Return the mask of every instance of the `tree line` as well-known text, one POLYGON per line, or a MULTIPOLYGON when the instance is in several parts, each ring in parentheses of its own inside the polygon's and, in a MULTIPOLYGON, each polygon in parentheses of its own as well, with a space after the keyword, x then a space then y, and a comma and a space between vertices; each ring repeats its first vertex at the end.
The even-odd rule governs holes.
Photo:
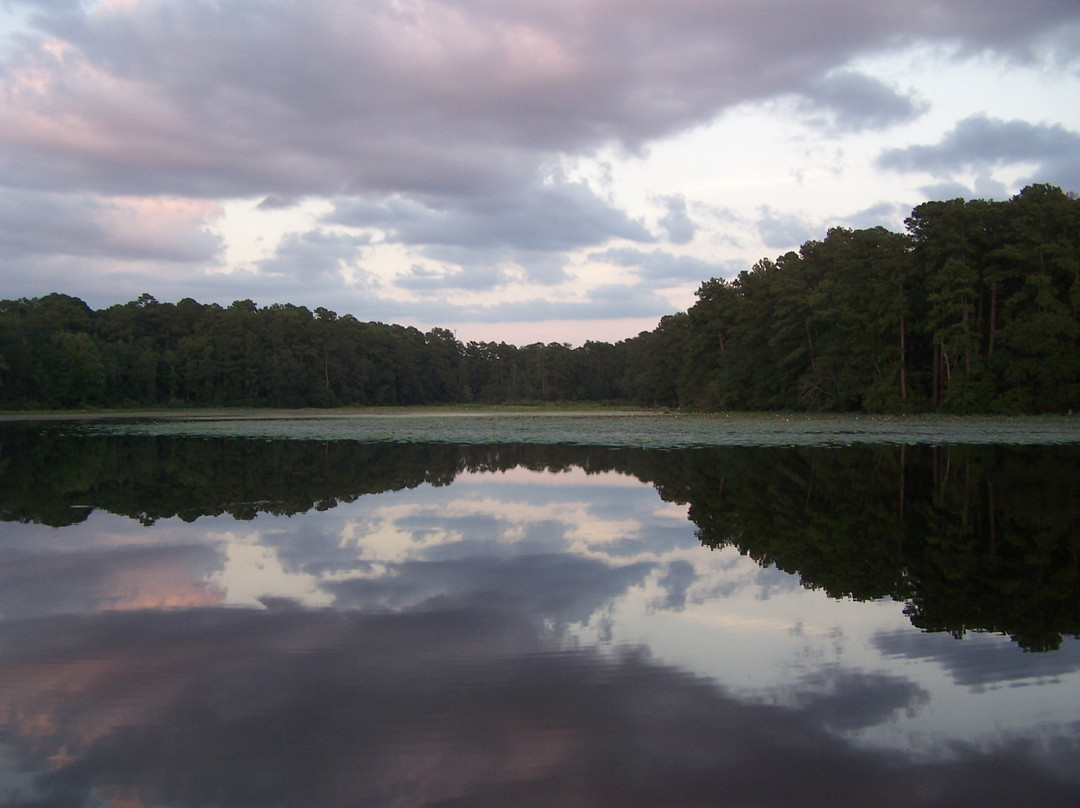
POLYGON ((923 202, 906 221, 906 231, 837 228, 773 260, 765 258, 733 279, 710 279, 701 284, 690 310, 664 317, 655 329, 613 344, 591 341, 576 349, 562 343, 461 342, 449 331, 363 321, 322 308, 237 301, 227 307, 184 299, 173 305, 148 296, 96 311, 77 298, 57 293, 38 298, 0 301, 0 408, 236 405, 283 407, 565 401, 619 402, 698 410, 769 410, 1036 413, 1080 409, 1080 200, 1051 185, 1031 185, 1008 201, 958 200, 923 202))

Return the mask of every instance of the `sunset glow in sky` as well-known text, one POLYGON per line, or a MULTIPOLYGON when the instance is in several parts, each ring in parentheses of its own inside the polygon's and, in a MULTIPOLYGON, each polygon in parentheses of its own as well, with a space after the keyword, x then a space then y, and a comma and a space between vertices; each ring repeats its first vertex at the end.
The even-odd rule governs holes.
POLYGON ((910 0, 447 0, 0 0, 0 298, 34 297, 54 291, 80 296, 96 309, 149 293, 162 301, 292 303, 378 321, 451 328, 462 341, 615 341, 654 327, 660 317, 692 306, 694 290, 709 277, 728 277, 840 226, 903 229, 903 218, 922 200, 958 197, 1007 198, 1033 181, 1080 192, 1080 7, 1075 0, 910 0))

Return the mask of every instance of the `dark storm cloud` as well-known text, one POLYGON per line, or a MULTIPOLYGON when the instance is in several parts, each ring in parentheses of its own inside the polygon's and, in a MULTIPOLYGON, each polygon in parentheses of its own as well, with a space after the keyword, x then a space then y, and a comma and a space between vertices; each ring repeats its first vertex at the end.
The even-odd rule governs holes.
POLYGON ((590 261, 604 262, 627 268, 635 269, 643 280, 655 283, 672 282, 676 283, 701 282, 716 277, 728 277, 744 267, 741 262, 718 263, 709 262, 690 256, 679 256, 660 250, 647 252, 631 248, 612 248, 605 251, 592 253, 588 256, 590 261))
MULTIPOLYGON (((899 710, 919 699, 898 680, 842 672, 807 687, 828 690, 829 699, 782 707, 738 699, 713 683, 635 653, 553 647, 529 618, 499 609, 454 609, 387 615, 305 611, 276 602, 274 611, 231 610, 103 615, 89 620, 60 619, 0 628, 0 699, 6 720, 5 743, 16 767, 36 774, 26 804, 88 808, 110 793, 139 804, 261 806, 441 805, 606 806, 812 806, 909 808, 1075 804, 1079 796, 1075 780, 1060 779, 1040 764, 1038 739, 953 748, 929 760, 862 748, 829 730, 838 715, 841 728, 867 726, 882 717, 880 702, 899 710)), ((1063 760, 1078 752, 1075 737, 1051 738, 1063 760)))
POLYGON ((879 129, 913 120, 927 110, 928 104, 909 93, 904 93, 875 78, 851 71, 841 71, 815 80, 801 93, 803 110, 822 126, 840 131, 858 131, 866 129, 879 129))
POLYGON ((937 144, 912 146, 884 151, 876 160, 879 167, 898 171, 923 172, 945 176, 958 172, 972 170, 980 171, 999 166, 1031 163, 1037 166, 1033 181, 1051 181, 1068 189, 1080 188, 1080 134, 1059 125, 1035 124, 1018 120, 1007 121, 975 115, 962 121, 937 144))

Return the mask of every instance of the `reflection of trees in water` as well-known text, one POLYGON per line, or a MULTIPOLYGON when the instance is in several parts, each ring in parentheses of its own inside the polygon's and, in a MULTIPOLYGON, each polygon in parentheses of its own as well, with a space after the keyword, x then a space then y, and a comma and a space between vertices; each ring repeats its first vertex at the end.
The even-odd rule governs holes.
POLYGON ((244 439, 79 435, 9 426, 0 432, 0 519, 61 526, 82 521, 94 507, 149 523, 175 516, 191 521, 201 516, 227 514, 246 521, 261 513, 285 515, 328 509, 366 494, 413 488, 423 483, 438 486, 451 484, 459 473, 469 471, 501 471, 519 467, 560 471, 599 464, 598 470, 612 469, 611 451, 567 446, 510 445, 464 446, 440 444, 274 441, 244 439))
POLYGON ((838 450, 808 449, 774 450, 731 449, 714 458, 700 452, 689 456, 691 490, 676 495, 687 500, 702 543, 713 548, 731 546, 760 562, 800 575, 804 586, 822 589, 832 596, 867 600, 889 596, 903 601, 914 626, 961 635, 968 629, 1005 632, 1031 651, 1058 647, 1062 634, 1078 635, 1080 625, 1080 447, 908 447, 878 446, 838 450))
POLYGON ((60 526, 81 521, 93 506, 149 523, 175 515, 187 520, 223 512, 247 520, 259 513, 290 514, 331 507, 369 493, 451 483, 460 472, 513 469, 619 471, 653 484, 665 500, 686 503, 704 546, 732 546, 760 563, 800 575, 805 586, 861 600, 891 597, 904 601, 914 626, 961 635, 968 629, 1010 633, 1025 649, 1057 648, 1063 634, 1080 635, 1080 447, 865 446, 842 449, 725 447, 667 451, 537 444, 480 446, 67 435, 62 431, 10 425, 0 433, 0 518, 60 526))

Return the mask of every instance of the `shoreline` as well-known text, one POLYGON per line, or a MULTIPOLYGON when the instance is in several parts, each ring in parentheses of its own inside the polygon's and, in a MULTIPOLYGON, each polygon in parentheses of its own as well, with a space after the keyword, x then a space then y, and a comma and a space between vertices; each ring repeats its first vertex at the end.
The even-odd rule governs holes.
POLYGON ((489 408, 453 407, 380 407, 345 409, 283 409, 235 408, 175 410, 140 410, 16 411, 0 411, 0 422, 115 420, 124 419, 203 420, 281 420, 340 419, 377 416, 437 416, 454 417, 515 416, 616 416, 663 415, 665 411, 622 407, 603 408, 537 407, 493 406, 489 408))
POLYGON ((1019 415, 926 413, 902 414, 852 412, 848 413, 745 411, 716 412, 624 407, 587 407, 535 405, 447 406, 366 407, 321 409, 315 408, 212 408, 176 409, 0 411, 0 422, 122 420, 215 421, 286 420, 328 420, 364 417, 480 417, 502 416, 641 417, 710 418, 719 420, 848 421, 929 423, 977 421, 1005 423, 1032 422, 1080 422, 1080 416, 1071 413, 1023 414, 1019 415))

